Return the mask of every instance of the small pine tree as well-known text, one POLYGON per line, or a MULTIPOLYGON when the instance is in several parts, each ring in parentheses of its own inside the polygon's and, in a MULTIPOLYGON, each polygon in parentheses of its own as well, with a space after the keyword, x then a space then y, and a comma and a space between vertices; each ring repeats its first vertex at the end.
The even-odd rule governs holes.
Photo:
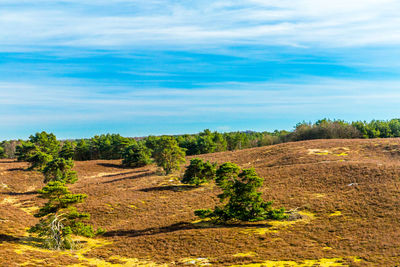
POLYGON ((51 181, 60 181, 71 184, 77 181, 77 177, 76 172, 72 170, 74 163, 72 159, 57 158, 53 160, 49 162, 48 162, 43 171, 44 176, 45 178, 43 183, 47 183, 51 181))
POLYGON ((235 164, 227 162, 221 165, 216 174, 216 183, 224 192, 218 196, 221 202, 227 201, 226 205, 222 207, 217 206, 214 210, 206 209, 196 210, 194 214, 202 218, 210 218, 216 221, 225 222, 233 220, 248 221, 258 221, 268 219, 282 219, 287 218, 284 208, 274 209, 271 207, 274 202, 270 201, 265 203, 261 197, 261 192, 257 192, 257 189, 263 185, 263 179, 258 176, 254 169, 244 169, 241 171, 239 167, 235 164))
POLYGON ((126 148, 123 154, 123 158, 122 165, 126 167, 140 167, 145 166, 151 163, 151 152, 144 144, 140 143, 134 143, 134 144, 126 148))
POLYGON ((199 158, 193 158, 195 159, 191 159, 190 164, 186 170, 182 179, 181 182, 185 184, 190 184, 198 186, 199 185, 210 181, 214 179, 216 174, 216 164, 213 164, 208 161, 206 162, 199 158))
POLYGON ((81 235, 89 237, 92 237, 103 230, 96 232, 91 225, 86 225, 80 221, 84 219, 89 219, 89 214, 85 213, 79 213, 73 205, 83 202, 87 195, 83 194, 72 194, 66 186, 64 182, 58 181, 50 181, 45 187, 38 191, 40 198, 48 199, 48 202, 33 216, 40 218, 39 223, 29 229, 29 233, 36 233, 41 237, 45 238, 47 247, 53 249, 68 249, 73 248, 73 242, 71 238, 71 234, 81 235))
POLYGON ((157 140, 157 144, 155 148, 154 154, 154 158, 157 165, 163 168, 166 174, 170 173, 174 170, 179 170, 181 164, 185 163, 185 151, 179 147, 177 142, 175 138, 171 136, 163 136, 157 140))

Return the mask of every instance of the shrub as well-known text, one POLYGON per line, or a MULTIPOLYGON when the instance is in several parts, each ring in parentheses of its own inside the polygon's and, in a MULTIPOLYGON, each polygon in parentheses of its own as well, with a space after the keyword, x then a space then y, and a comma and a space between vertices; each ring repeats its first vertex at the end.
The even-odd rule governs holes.
POLYGON ((123 154, 123 160, 122 162, 123 166, 130 167, 140 167, 145 166, 151 163, 151 151, 145 146, 141 143, 136 143, 126 148, 124 153, 123 154))
POLYGON ((210 181, 214 179, 216 174, 216 164, 213 164, 209 162, 210 161, 205 162, 201 159, 197 158, 193 158, 195 159, 191 159, 190 164, 186 170, 183 177, 181 181, 182 183, 187 184, 199 185, 210 181))
POLYGON ((235 164, 228 162, 221 165, 217 171, 216 176, 216 184, 224 191, 218 197, 222 203, 227 199, 227 203, 222 207, 216 206, 213 212, 211 209, 203 209, 195 211, 195 215, 201 218, 210 218, 216 221, 222 222, 226 222, 234 220, 247 221, 258 221, 268 219, 282 219, 287 218, 284 208, 274 209, 271 207, 273 203, 272 201, 264 202, 261 196, 261 193, 256 190, 263 185, 263 179, 258 176, 254 169, 244 169, 241 171, 239 167, 235 164))

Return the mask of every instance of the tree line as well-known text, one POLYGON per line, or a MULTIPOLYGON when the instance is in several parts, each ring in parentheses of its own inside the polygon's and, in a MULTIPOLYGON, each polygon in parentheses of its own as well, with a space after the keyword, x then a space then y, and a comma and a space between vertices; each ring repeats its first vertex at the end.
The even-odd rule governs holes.
MULTIPOLYGON (((293 131, 256 132, 252 131, 221 133, 215 131, 213 132, 207 129, 197 134, 188 134, 171 136, 177 143, 180 148, 184 149, 186 155, 196 155, 216 152, 229 151, 270 145, 287 142, 296 141, 318 139, 386 138, 393 137, 400 137, 400 119, 384 120, 373 120, 369 122, 364 121, 346 122, 342 120, 336 120, 322 119, 314 123, 308 122, 299 123, 295 126, 293 131)), ((58 147, 61 157, 66 158, 71 158, 78 161, 103 159, 107 160, 112 159, 121 159, 129 152, 129 148, 137 145, 146 147, 153 152, 157 150, 157 143, 161 136, 150 136, 142 138, 133 138, 123 137, 118 134, 103 134, 87 139, 67 140, 59 142, 58 147)), ((13 140, 0 142, 0 158, 14 158, 21 154, 20 149, 33 150, 32 141, 13 140)))

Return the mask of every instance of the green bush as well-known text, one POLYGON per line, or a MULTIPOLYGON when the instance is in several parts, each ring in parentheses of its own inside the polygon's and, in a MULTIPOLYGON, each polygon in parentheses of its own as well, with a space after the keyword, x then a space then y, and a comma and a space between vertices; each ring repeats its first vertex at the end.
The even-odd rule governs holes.
POLYGON ((272 208, 273 201, 264 202, 261 197, 261 193, 256 191, 263 185, 263 179, 258 176, 254 169, 244 169, 242 170, 235 164, 228 162, 220 166, 216 173, 216 183, 223 191, 218 197, 221 202, 227 202, 224 206, 220 207, 220 206, 215 207, 214 211, 207 209, 196 210, 195 215, 201 218, 210 218, 218 222, 225 222, 237 220, 242 221, 257 221, 269 219, 274 219, 278 220, 287 218, 284 208, 276 209, 272 208))
POLYGON ((136 143, 126 148, 123 154, 123 158, 122 165, 128 167, 140 167, 145 166, 151 163, 151 151, 145 146, 141 143, 136 143))
POLYGON ((204 162, 202 159, 196 158, 192 159, 191 158, 190 164, 186 170, 182 179, 181 182, 185 184, 199 185, 210 181, 214 179, 216 174, 216 164, 213 164, 209 162, 210 161, 204 162))

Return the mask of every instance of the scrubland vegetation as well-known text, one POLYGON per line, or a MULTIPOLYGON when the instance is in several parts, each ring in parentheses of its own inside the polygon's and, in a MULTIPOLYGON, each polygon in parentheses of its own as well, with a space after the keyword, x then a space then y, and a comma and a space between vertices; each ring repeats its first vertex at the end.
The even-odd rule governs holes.
MULTIPOLYGON (((321 120, 313 124, 309 123, 298 124, 293 132, 258 133, 252 132, 219 133, 206 130, 196 135, 167 136, 139 138, 126 138, 119 135, 104 135, 85 140, 59 141, 54 134, 43 132, 30 136, 28 141, 3 142, 0 153, 4 157, 16 156, 17 160, 0 160, 0 232, 1 264, 16 260, 21 264, 33 264, 41 262, 33 259, 23 262, 17 249, 23 249, 29 253, 38 249, 44 256, 52 250, 72 250, 67 254, 52 254, 51 258, 66 257, 65 262, 90 264, 92 258, 102 266, 125 263, 131 266, 197 265, 234 266, 253 264, 248 266, 319 266, 364 266, 371 263, 384 266, 400 262, 397 252, 400 247, 398 214, 400 147, 398 138, 366 140, 370 138, 399 137, 400 120, 345 123, 341 121, 321 120), (325 139, 310 141, 283 143, 310 139, 325 139), (33 237, 26 237, 26 229, 33 237), (85 254, 79 251, 86 246, 85 254), (87 238, 84 242, 79 236, 87 238)), ((47 265, 55 266, 57 261, 47 265)))

